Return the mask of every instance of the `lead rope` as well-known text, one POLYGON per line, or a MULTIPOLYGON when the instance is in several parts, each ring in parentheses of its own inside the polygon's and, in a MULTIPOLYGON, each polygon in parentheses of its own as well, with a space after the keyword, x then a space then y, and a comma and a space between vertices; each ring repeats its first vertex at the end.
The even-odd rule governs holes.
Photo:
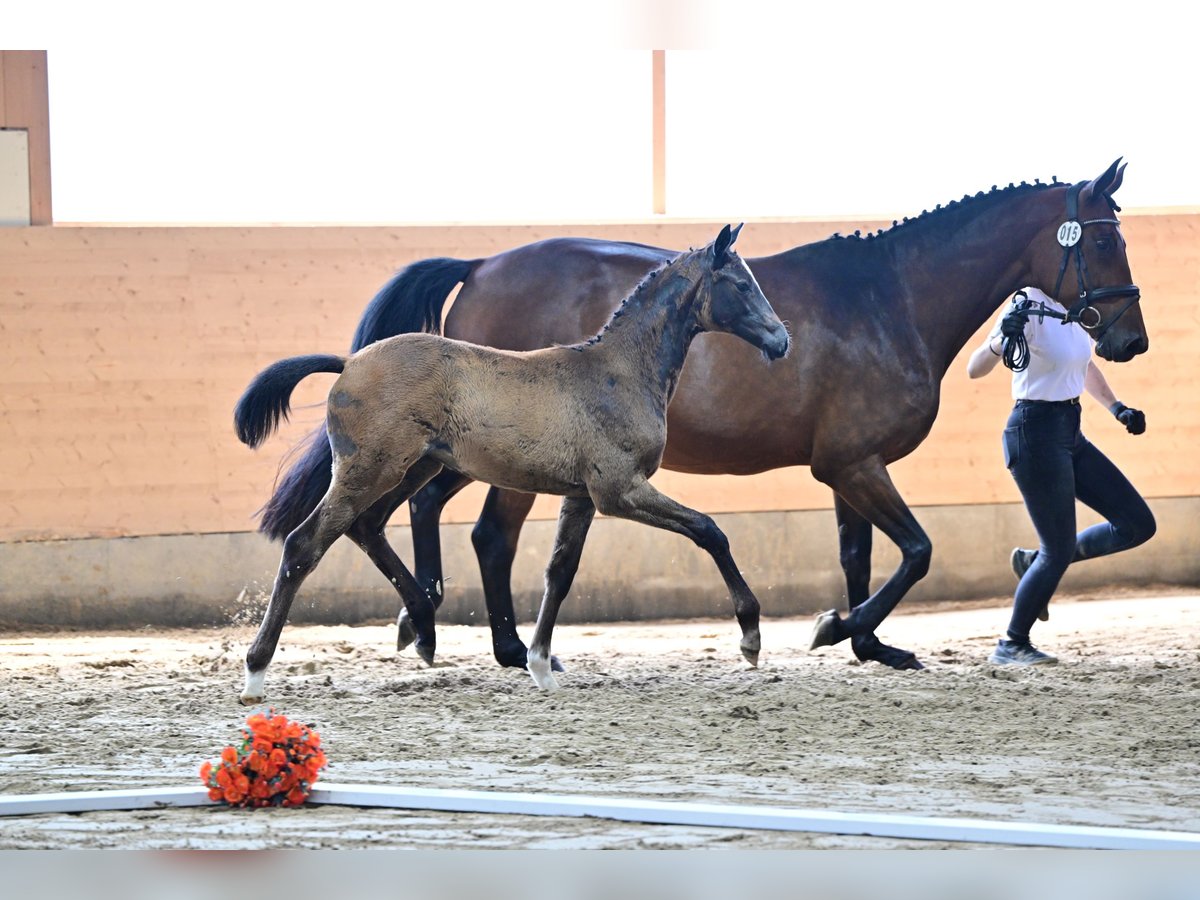
MULTIPOLYGON (((1023 329, 1018 335, 1002 339, 1002 357, 1005 366, 1015 372, 1025 371, 1030 363, 1030 353, 1023 329)), ((1014 308, 1020 310, 1032 310, 1031 315, 1036 315, 1041 323, 1047 317, 1062 320, 1064 325, 1069 323, 1068 315, 1049 308, 1043 303, 1034 303, 1023 289, 1014 293, 1014 308)))
MULTIPOLYGON (((1002 339, 1002 356, 1004 364, 1007 368, 1015 372, 1023 371, 1029 366, 1030 358, 1027 340, 1022 329, 1019 334, 1002 339)), ((1027 309, 1032 305, 1025 290, 1018 290, 1014 296, 1014 309, 1027 309)))

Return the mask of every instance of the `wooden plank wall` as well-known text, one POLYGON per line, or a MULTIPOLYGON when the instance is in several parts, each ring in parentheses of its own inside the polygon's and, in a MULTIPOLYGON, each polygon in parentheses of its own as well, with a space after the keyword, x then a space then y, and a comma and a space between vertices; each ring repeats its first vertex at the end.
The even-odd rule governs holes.
MULTIPOLYGON (((275 478, 280 458, 322 415, 319 406, 299 411, 280 436, 255 453, 236 442, 230 411, 247 382, 262 366, 285 355, 345 351, 362 307, 396 269, 413 260, 440 255, 473 258, 555 234, 592 235, 682 248, 709 240, 720 223, 666 222, 599 225, 351 227, 69 227, 0 229, 0 541, 247 531, 275 478)), ((1152 343, 1151 354, 1107 370, 1120 398, 1147 411, 1150 431, 1140 439, 1127 436, 1109 416, 1093 407, 1085 414, 1086 430, 1149 497, 1200 496, 1200 474, 1195 463, 1200 434, 1198 333, 1200 324, 1200 213, 1125 213, 1125 230, 1152 343)), ((974 383, 965 378, 965 352, 946 377, 941 415, 929 439, 914 455, 893 467, 895 482, 913 505, 978 504, 1020 500, 1001 462, 998 436, 1011 401, 1003 372, 974 383)), ((656 483, 681 501, 710 512, 828 508, 830 494, 804 468, 748 477, 699 477, 660 472, 656 483)), ((746 256, 770 254, 841 231, 886 223, 750 222, 739 245, 746 256)), ((483 491, 476 485, 447 510, 448 521, 472 521, 483 491)), ((302 384, 294 405, 320 404, 332 378, 321 375, 302 384)), ((558 502, 543 497, 534 515, 554 517, 558 502)))
POLYGON ((47 56, 46 51, 0 50, 0 128, 24 129, 28 131, 30 169, 30 222, 34 225, 48 225, 52 223, 51 182, 47 56))

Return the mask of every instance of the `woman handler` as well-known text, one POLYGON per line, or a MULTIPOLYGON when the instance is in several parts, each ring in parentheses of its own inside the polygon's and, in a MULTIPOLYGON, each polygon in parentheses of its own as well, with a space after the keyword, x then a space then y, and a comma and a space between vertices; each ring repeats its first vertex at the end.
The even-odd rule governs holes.
POLYGON ((1012 393, 1016 402, 1003 434, 1004 460, 1020 491, 1041 543, 1037 551, 1014 549, 1010 561, 1019 580, 1006 639, 1000 639, 989 660, 998 664, 1032 665, 1057 663, 1056 658, 1033 647, 1029 633, 1035 619, 1048 619, 1048 604, 1069 563, 1127 550, 1148 540, 1155 533, 1155 520, 1147 504, 1117 467, 1084 437, 1080 429, 1080 394, 1085 391, 1112 412, 1132 435, 1145 432, 1145 414, 1119 402, 1092 358, 1093 343, 1079 323, 1039 315, 1037 303, 1063 315, 1065 308, 1034 287, 1016 293, 983 344, 972 353, 966 370, 972 379, 989 374, 1004 355, 1007 364, 1017 357, 1012 377, 1012 393), (1109 520, 1076 534, 1076 498, 1109 520))

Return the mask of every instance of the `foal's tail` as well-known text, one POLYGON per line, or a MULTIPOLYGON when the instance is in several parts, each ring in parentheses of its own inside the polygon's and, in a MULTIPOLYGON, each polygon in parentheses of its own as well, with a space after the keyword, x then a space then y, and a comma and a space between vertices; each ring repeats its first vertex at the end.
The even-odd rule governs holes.
POLYGON ((289 400, 296 385, 307 376, 319 372, 340 373, 344 370, 346 358, 330 355, 308 355, 284 359, 269 366, 253 380, 237 403, 234 414, 235 425, 239 440, 251 447, 257 447, 276 430, 281 420, 287 420, 290 411, 289 400))
MULTIPOLYGON (((415 332, 440 333, 443 308, 452 289, 468 277, 477 262, 445 258, 432 258, 414 263, 403 269, 384 286, 367 306, 354 334, 351 350, 355 352, 377 341, 400 334, 415 332)), ((332 455, 324 423, 307 437, 302 454, 279 481, 271 497, 262 509, 259 530, 272 539, 282 540, 304 520, 325 494, 331 482, 332 455)), ((283 410, 276 415, 275 422, 286 412, 286 399, 283 410)))

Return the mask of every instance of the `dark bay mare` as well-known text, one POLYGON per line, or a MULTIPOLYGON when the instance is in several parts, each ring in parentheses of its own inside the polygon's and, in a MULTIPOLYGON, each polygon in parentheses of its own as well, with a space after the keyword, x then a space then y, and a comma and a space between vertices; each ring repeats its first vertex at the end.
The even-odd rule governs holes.
POLYGON ((759 604, 739 573, 725 537, 711 519, 660 494, 647 480, 659 467, 666 441, 666 411, 695 335, 715 330, 734 335, 772 361, 786 356, 791 340, 743 260, 730 248, 738 233, 726 226, 712 244, 662 263, 639 283, 591 340, 524 352, 494 349, 418 332, 374 343, 350 357, 315 355, 283 359, 258 374, 238 403, 234 418, 241 441, 257 447, 289 412, 289 397, 300 380, 316 372, 340 373, 330 391, 326 424, 333 456, 331 485, 314 510, 288 535, 268 608, 247 657, 243 703, 261 701, 266 672, 298 588, 336 539, 348 533, 397 586, 414 629, 418 653, 431 664, 435 651, 434 604, 383 538, 383 528, 392 512, 445 467, 508 490, 563 495, 555 544, 545 577, 545 594, 528 657, 528 670, 540 688, 556 689, 549 644, 559 607, 569 590, 595 510, 683 534, 712 555, 732 596, 745 658, 755 665, 760 648, 759 604))
MULTIPOLYGON (((900 668, 920 668, 914 654, 882 644, 873 632, 930 565, 932 544, 890 480, 886 465, 912 452, 927 435, 937 414, 941 380, 958 351, 1009 295, 1021 287, 1036 286, 1081 314, 1101 357, 1120 363, 1148 350, 1148 341, 1112 199, 1125 173, 1119 159, 1096 179, 1072 185, 1057 182, 992 188, 874 234, 834 237, 748 262, 779 315, 789 323, 799 350, 786 363, 767 368, 746 346, 717 334, 700 338, 692 350, 670 409, 664 468, 683 472, 748 474, 786 466, 809 465, 814 476, 832 488, 850 615, 844 622, 826 613, 815 636, 818 645, 849 636, 856 656, 900 668), (873 525, 900 547, 902 562, 885 584, 869 596, 873 525), (1079 240, 1069 247, 1059 243, 1059 231, 1067 222, 1079 222, 1079 240)), ((460 281, 463 285, 445 321, 444 334, 490 346, 527 349, 575 341, 599 327, 631 286, 674 252, 630 243, 554 238, 478 260, 431 259, 411 264, 386 285, 366 309, 353 341, 355 349, 396 333, 438 330, 447 296, 460 281)), ((534 499, 528 494, 492 489, 472 536, 480 561, 496 659, 503 665, 523 666, 527 652, 516 631, 509 580, 519 532, 534 499)), ((328 487, 331 454, 325 431, 317 431, 264 507, 260 530, 280 540, 308 515, 328 487)), ((409 501, 418 581, 437 604, 443 593, 437 518, 444 503, 471 479, 447 469, 409 501)), ((413 640, 412 626, 401 613, 400 647, 413 640)))

